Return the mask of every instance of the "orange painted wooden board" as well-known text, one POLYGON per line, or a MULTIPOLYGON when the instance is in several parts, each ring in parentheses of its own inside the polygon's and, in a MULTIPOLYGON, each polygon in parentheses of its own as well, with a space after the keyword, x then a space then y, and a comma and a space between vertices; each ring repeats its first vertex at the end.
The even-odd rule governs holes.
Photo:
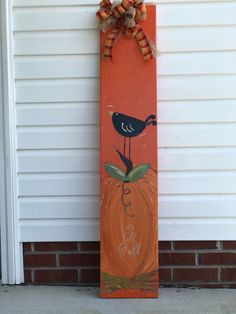
MULTIPOLYGON (((156 118, 157 108, 156 59, 145 62, 135 39, 128 39, 121 35, 113 50, 113 62, 105 62, 101 57, 101 84, 100 89, 101 111, 101 181, 101 206, 100 217, 101 227, 100 231, 101 249, 101 284, 100 295, 104 298, 158 298, 158 259, 157 171, 157 133, 156 118)), ((141 25, 151 40, 155 43, 156 33, 156 7, 152 5, 147 5, 147 19, 141 25)), ((101 49, 102 51, 106 35, 101 33, 101 49)))

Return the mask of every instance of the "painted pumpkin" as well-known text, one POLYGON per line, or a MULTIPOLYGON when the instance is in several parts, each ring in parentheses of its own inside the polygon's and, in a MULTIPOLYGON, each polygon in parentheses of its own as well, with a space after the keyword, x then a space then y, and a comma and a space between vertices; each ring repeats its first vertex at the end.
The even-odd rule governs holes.
POLYGON ((101 190, 101 231, 101 236, 102 242, 101 253, 103 257, 102 270, 102 289, 109 291, 120 289, 141 289, 152 290, 152 282, 155 282, 157 274, 157 264, 156 257, 158 252, 157 233, 157 214, 156 210, 157 206, 157 178, 156 171, 150 168, 150 164, 141 165, 133 169, 128 177, 116 166, 108 163, 105 167, 110 176, 102 179, 101 190))

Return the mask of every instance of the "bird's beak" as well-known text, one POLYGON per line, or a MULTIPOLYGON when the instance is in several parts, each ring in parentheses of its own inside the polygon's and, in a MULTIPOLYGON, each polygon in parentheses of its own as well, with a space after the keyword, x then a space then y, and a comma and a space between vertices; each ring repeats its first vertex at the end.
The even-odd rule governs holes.
POLYGON ((110 111, 108 112, 110 116, 112 116, 114 112, 110 111))

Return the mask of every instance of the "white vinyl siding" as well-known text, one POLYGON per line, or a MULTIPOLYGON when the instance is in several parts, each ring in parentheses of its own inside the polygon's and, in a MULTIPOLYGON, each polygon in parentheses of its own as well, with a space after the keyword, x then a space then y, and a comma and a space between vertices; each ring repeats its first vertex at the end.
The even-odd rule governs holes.
MULTIPOLYGON (((18 193, 21 241, 90 241, 99 239, 99 35, 95 13, 98 8, 98 0, 14 0, 13 14, 16 87, 18 184, 18 193)), ((236 1, 186 0, 157 0, 158 67, 159 175, 159 240, 213 240, 236 239, 236 1)))

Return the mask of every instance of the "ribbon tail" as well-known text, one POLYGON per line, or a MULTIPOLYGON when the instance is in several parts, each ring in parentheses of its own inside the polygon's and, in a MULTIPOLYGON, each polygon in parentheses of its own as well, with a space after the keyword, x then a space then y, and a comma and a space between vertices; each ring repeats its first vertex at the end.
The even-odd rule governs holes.
POLYGON ((112 61, 112 51, 118 36, 120 32, 121 31, 117 28, 116 28, 111 31, 110 31, 105 40, 104 47, 103 56, 104 60, 108 61, 112 61))
POLYGON ((148 61, 154 58, 156 54, 155 49, 155 45, 153 44, 149 41, 145 32, 141 27, 138 27, 137 33, 135 37, 139 46, 144 59, 144 61, 148 61))

